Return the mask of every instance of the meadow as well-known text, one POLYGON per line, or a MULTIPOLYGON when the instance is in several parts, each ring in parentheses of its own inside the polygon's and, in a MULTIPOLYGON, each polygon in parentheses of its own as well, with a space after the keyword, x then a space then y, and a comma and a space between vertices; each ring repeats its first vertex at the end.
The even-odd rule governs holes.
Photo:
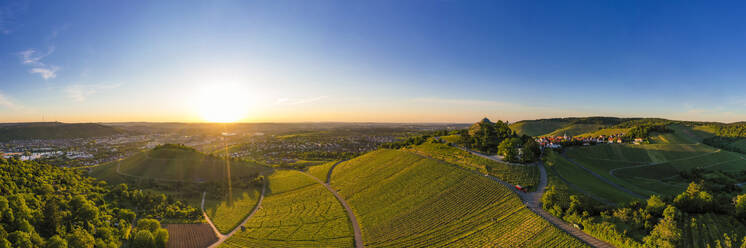
POLYGON ((510 190, 488 178, 443 161, 429 158, 408 151, 381 149, 339 164, 333 171, 331 184, 346 200, 352 207, 362 227, 364 243, 368 247, 427 247, 440 246, 465 247, 484 246, 507 247, 586 247, 583 243, 561 231, 526 208, 518 197, 510 190))
POLYGON ((240 231, 223 243, 220 247, 351 247, 353 243, 353 236, 351 224, 342 206, 332 194, 327 189, 304 173, 292 170, 278 170, 268 177, 269 186, 261 207, 249 220, 244 226, 245 230, 240 231))

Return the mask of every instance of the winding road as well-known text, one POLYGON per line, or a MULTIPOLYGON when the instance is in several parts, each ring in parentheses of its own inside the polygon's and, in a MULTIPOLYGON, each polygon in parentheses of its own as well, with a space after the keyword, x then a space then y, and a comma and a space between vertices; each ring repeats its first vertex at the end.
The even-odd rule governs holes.
MULTIPOLYGON (((546 170, 542 162, 538 162, 536 166, 538 167, 540 174, 540 180, 535 192, 526 193, 516 190, 514 186, 495 177, 487 175, 488 177, 495 181, 508 187, 518 194, 527 208, 539 216, 543 218, 561 230, 593 247, 602 248, 614 248, 611 244, 607 243, 587 234, 579 229, 572 226, 559 218, 552 215, 543 209, 541 205, 541 200, 548 182, 546 170)), ((498 159, 477 152, 464 149, 475 155, 493 160, 498 162, 505 163, 498 159)))
MULTIPOLYGON (((304 171, 300 171, 303 173, 317 181, 333 194, 342 205, 347 213, 347 217, 350 218, 350 222, 352 225, 352 232, 355 239, 355 248, 362 248, 366 246, 363 242, 363 232, 360 228, 360 225, 355 216, 355 214, 349 204, 341 197, 337 191, 332 188, 328 183, 325 183, 316 177, 304 171)), ((327 182, 328 182, 331 177, 333 168, 343 161, 339 161, 330 168, 327 177, 327 182)))

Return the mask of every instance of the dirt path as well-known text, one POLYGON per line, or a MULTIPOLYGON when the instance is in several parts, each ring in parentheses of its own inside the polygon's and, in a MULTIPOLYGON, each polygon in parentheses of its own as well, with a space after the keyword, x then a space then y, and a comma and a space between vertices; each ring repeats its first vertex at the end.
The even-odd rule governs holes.
POLYGON ((624 192, 636 198, 641 199, 646 199, 647 197, 632 191, 622 186, 615 183, 591 170, 577 162, 576 161, 569 158, 563 153, 559 155, 564 158, 571 163, 576 166, 584 170, 589 173, 593 176, 607 184, 615 188, 620 191, 624 192))
POLYGON ((245 225, 248 220, 261 208, 261 204, 266 192, 267 185, 267 181, 265 180, 262 188, 262 192, 255 207, 245 219, 230 232, 224 235, 220 233, 204 210, 204 205, 206 192, 203 192, 203 196, 201 205, 201 209, 205 218, 209 224, 212 228, 219 240, 208 247, 211 248, 217 247, 227 240, 229 238, 234 235, 238 231, 239 231, 241 227, 245 225))
MULTIPOLYGON (((353 228, 354 239, 356 248, 363 248, 364 246, 361 229, 357 220, 351 208, 343 198, 339 195, 337 191, 332 188, 329 184, 323 182, 316 177, 306 172, 300 171, 308 176, 312 178, 324 186, 329 191, 333 194, 346 210, 349 219, 353 228)), ((331 175, 331 172, 334 167, 332 167, 327 175, 331 175)))
POLYGON ((333 169, 339 164, 348 160, 341 160, 337 162, 329 169, 326 180, 326 184, 330 184, 330 182, 332 174, 333 169))

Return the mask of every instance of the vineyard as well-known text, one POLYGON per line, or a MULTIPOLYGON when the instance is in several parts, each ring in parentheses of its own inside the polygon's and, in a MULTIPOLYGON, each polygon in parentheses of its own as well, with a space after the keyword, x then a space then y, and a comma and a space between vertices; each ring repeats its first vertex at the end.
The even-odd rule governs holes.
POLYGON ((538 169, 534 166, 521 166, 509 165, 475 155, 461 149, 442 144, 434 143, 427 143, 409 149, 416 153, 455 164, 463 166, 467 168, 477 170, 483 173, 487 173, 511 184, 518 185, 534 190, 539 180, 539 174, 538 169))
POLYGON ((327 189, 303 173, 296 171, 278 171, 269 177, 269 193, 264 199, 261 207, 244 226, 246 229, 238 232, 224 243, 221 247, 351 247, 353 243, 352 227, 342 206, 327 189))
POLYGON ((469 247, 480 246, 503 247, 584 247, 583 243, 566 234, 525 208, 521 200, 508 189, 489 179, 437 160, 428 158, 404 150, 378 150, 338 165, 335 169, 331 184, 351 205, 363 230, 363 238, 367 247, 429 247, 460 246, 469 247))
POLYGON ((684 228, 684 236, 686 247, 696 248, 715 247, 727 247, 725 243, 732 243, 736 244, 741 241, 746 234, 746 227, 732 217, 708 213, 696 215, 687 216, 688 228, 684 228))
POLYGON ((208 224, 169 224, 165 226, 168 231, 170 239, 167 245, 168 248, 187 248, 206 247, 218 240, 213 231, 208 224))
POLYGON ((261 187, 251 187, 247 189, 241 189, 237 188, 233 190, 233 196, 228 199, 224 199, 228 197, 221 197, 220 200, 206 200, 205 205, 205 211, 208 215, 218 230, 222 233, 227 233, 238 225, 252 210, 256 204, 261 193, 261 187))

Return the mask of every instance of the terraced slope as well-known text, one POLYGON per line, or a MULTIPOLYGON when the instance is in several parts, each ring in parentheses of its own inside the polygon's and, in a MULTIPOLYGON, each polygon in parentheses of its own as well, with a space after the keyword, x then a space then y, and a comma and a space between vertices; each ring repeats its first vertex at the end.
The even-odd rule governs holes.
POLYGON ((276 172, 268 177, 269 187, 260 209, 245 223, 246 231, 240 231, 223 243, 220 247, 353 247, 353 234, 351 225, 341 205, 329 191, 319 183, 301 172, 295 171, 282 170, 276 172))
POLYGON ((509 190, 496 182, 455 165, 402 150, 379 150, 340 164, 334 169, 331 183, 352 207, 363 230, 363 238, 367 247, 543 247, 585 247, 583 243, 561 231, 526 208, 518 197, 509 190))

